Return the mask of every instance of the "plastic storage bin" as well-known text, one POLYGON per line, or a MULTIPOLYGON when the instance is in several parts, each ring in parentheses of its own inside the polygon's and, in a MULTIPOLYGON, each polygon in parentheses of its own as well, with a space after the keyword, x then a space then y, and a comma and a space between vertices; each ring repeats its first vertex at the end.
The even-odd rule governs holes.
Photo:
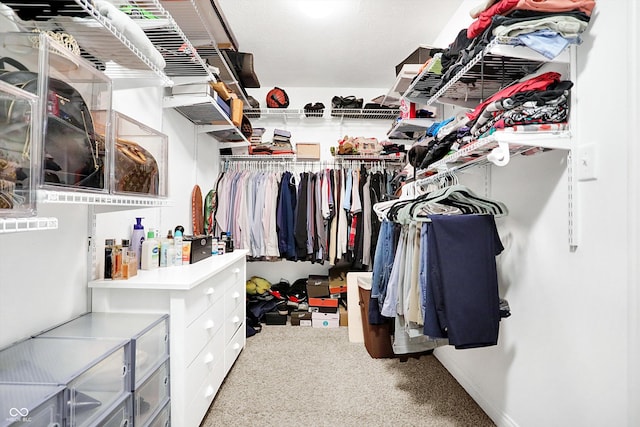
MULTIPOLYGON (((0 58, 7 58, 2 65, 5 72, 0 75, 0 80, 19 87, 38 97, 36 118, 40 121, 32 124, 32 133, 35 137, 34 144, 37 150, 38 183, 45 188, 57 189, 108 192, 109 161, 104 138, 96 134, 93 112, 100 110, 111 111, 112 84, 110 79, 94 67, 91 63, 72 52, 73 46, 63 46, 44 33, 0 33, 0 58)), ((10 125, 19 124, 26 112, 13 108, 8 121, 10 125)), ((0 112, 7 116, 9 109, 0 105, 0 112)), ((27 138, 27 132, 22 130, 23 140, 27 138)))
POLYGON ((40 338, 31 338, 8 347, 0 352, 0 384, 33 384, 66 386, 63 400, 69 404, 64 409, 65 426, 88 426, 93 425, 102 418, 107 410, 130 389, 127 372, 127 351, 128 341, 115 340, 46 339, 40 338))
POLYGON ((149 423, 146 427, 168 427, 171 425, 170 420, 170 403, 167 403, 153 419, 149 423))
POLYGON ((169 376, 169 359, 158 368, 134 393, 134 425, 141 426, 146 424, 158 410, 162 408, 169 400, 170 389, 169 376))
POLYGON ((88 338, 101 339, 105 338, 131 340, 128 358, 132 363, 130 367, 132 390, 142 383, 169 355, 169 315, 126 313, 107 313, 93 312, 86 314, 38 335, 39 338, 88 338))
MULTIPOLYGON (((168 136, 141 123, 117 111, 110 113, 106 111, 94 112, 97 123, 112 123, 112 138, 108 143, 111 160, 110 188, 112 193, 136 195, 152 197, 167 197, 168 151, 168 136)), ((99 133, 106 134, 106 129, 96 127, 99 133)))
POLYGON ((106 411, 105 415, 94 423, 92 425, 103 427, 129 427, 134 425, 133 420, 132 401, 132 397, 131 393, 126 393, 114 406, 114 410, 106 411))
POLYGON ((64 386, 45 386, 26 384, 0 384, 0 427, 16 427, 20 426, 41 427, 63 427, 63 398, 64 386))
POLYGON ((39 178, 34 153, 34 142, 35 128, 32 123, 37 121, 37 97, 10 84, 0 80, 0 217, 22 217, 35 216, 37 212, 35 191, 39 178))

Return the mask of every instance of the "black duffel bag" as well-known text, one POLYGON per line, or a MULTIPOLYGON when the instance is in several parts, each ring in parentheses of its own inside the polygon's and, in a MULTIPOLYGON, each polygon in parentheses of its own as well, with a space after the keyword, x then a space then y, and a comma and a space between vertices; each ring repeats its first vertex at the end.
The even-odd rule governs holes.
MULTIPOLYGON (((41 162, 44 183, 56 185, 94 189, 105 189, 104 168, 105 145, 103 136, 96 135, 90 110, 82 96, 74 87, 63 81, 53 78, 48 78, 46 135, 41 162)), ((0 152, 17 153, 28 153, 29 127, 31 111, 26 103, 0 99, 0 123, 10 127, 19 127, 20 131, 14 132, 10 139, 4 139, 0 146, 0 152)), ((0 58, 0 79, 33 94, 37 94, 38 82, 38 74, 28 70, 18 62, 10 58, 0 58), (8 71, 4 67, 7 63, 18 70, 8 71)))

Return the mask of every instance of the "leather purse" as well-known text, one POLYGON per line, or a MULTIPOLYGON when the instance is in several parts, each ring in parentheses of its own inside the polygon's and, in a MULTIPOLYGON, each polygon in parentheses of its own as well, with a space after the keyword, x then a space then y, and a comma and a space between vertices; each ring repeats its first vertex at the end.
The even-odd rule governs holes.
POLYGON ((155 195, 159 195, 159 170, 157 162, 151 153, 135 142, 126 140, 118 137, 115 142, 115 191, 119 192, 155 195))

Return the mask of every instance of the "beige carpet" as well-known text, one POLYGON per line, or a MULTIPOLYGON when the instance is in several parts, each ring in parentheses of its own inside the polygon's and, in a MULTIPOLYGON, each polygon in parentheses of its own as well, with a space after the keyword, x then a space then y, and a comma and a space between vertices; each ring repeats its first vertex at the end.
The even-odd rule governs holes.
POLYGON ((396 359, 372 359, 362 344, 349 343, 347 328, 319 329, 288 326, 264 326, 262 332, 247 339, 247 345, 239 357, 219 391, 203 422, 202 426, 394 426, 494 426, 492 422, 456 381, 432 355, 401 362, 396 359))

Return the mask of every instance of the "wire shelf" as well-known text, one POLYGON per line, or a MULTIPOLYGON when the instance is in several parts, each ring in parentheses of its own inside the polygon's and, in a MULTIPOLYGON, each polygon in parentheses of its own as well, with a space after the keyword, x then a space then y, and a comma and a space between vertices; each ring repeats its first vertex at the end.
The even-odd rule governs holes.
POLYGON ((75 204, 94 205, 122 206, 135 207, 163 207, 172 206, 170 200, 162 198, 152 198, 96 193, 53 191, 46 190, 38 192, 39 203, 75 204))
POLYGON ((504 45, 508 43, 510 39, 501 38, 493 40, 479 53, 466 64, 446 83, 441 87, 443 75, 433 73, 428 70, 423 71, 405 93, 405 97, 413 102, 431 105, 436 102, 467 107, 475 106, 480 101, 489 97, 510 84, 534 72, 547 62, 540 57, 535 57, 531 55, 524 57, 508 56, 504 45), (500 54, 493 54, 494 50, 500 49, 500 54))
POLYGON ((29 231, 50 230, 58 228, 58 218, 34 217, 29 217, 27 218, 0 218, 0 234, 5 233, 24 232, 29 231))

